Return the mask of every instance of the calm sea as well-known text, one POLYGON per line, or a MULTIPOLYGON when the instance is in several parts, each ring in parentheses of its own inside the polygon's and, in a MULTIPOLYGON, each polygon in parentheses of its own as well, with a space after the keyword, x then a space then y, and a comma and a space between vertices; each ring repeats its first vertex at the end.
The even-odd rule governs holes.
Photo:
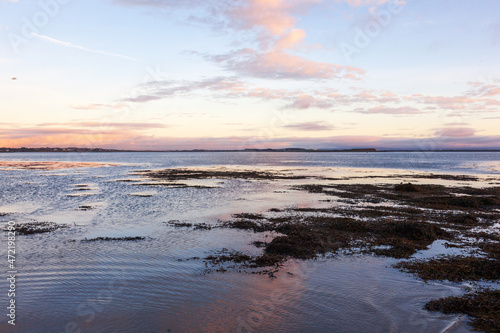
MULTIPOLYGON (((417 153, 242 153, 0 153, 0 161, 57 161, 121 163, 116 166, 51 170, 0 170, 0 214, 0 223, 43 221, 65 224, 69 227, 50 233, 18 237, 16 254, 18 274, 16 290, 17 326, 7 326, 5 313, 0 318, 1 332, 334 332, 439 332, 456 322, 455 332, 466 332, 467 328, 458 316, 427 312, 421 308, 430 299, 463 293, 462 285, 444 282, 426 284, 391 267, 395 259, 367 256, 324 258, 313 261, 289 261, 275 280, 262 275, 234 272, 206 274, 203 261, 189 258, 207 256, 210 252, 224 248, 253 253, 260 251, 250 244, 271 236, 231 229, 196 230, 171 226, 167 222, 177 220, 193 223, 213 223, 239 212, 260 212, 275 207, 316 205, 322 196, 290 190, 290 183, 272 181, 220 180, 215 188, 173 188, 141 186, 120 180, 138 178, 130 174, 134 170, 173 167, 206 166, 236 166, 274 168, 318 167, 325 168, 380 168, 468 174, 500 174, 500 153, 417 153), (142 236, 147 240, 135 242, 82 242, 84 238, 142 236), (88 191, 78 191, 76 185, 87 185, 88 191), (91 210, 80 210, 79 206, 91 206, 91 210)), ((0 285, 0 308, 6 313, 8 285, 5 278, 0 285)), ((6 242, 1 242, 0 256, 5 259, 0 269, 7 270, 6 242)), ((438 242, 423 255, 437 253, 445 248, 438 242)))

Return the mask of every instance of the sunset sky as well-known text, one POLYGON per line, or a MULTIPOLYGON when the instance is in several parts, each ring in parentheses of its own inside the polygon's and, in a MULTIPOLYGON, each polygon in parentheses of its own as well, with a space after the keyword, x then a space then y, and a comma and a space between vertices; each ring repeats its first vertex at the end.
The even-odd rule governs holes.
POLYGON ((354 148, 358 147, 427 149, 456 148, 500 148, 500 0, 203 0, 0 0, 0 147, 94 147, 125 149, 226 149, 298 147, 311 148, 354 148))

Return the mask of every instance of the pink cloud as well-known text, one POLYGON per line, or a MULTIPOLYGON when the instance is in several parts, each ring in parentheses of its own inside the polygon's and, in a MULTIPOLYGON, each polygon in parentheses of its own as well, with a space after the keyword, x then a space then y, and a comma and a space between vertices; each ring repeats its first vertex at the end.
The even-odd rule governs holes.
MULTIPOLYGON (((288 52, 303 44, 307 36, 306 31, 296 27, 297 21, 296 15, 304 15, 310 7, 324 2, 324 0, 256 0, 230 1, 202 1, 190 0, 184 6, 180 0, 178 5, 175 1, 143 0, 115 0, 115 3, 126 5, 139 5, 157 7, 175 8, 181 6, 185 8, 202 8, 206 9, 205 16, 209 13, 223 16, 224 26, 235 30, 248 30, 256 33, 255 38, 259 45, 258 49, 250 48, 244 48, 220 55, 203 55, 208 59, 228 70, 244 76, 273 79, 321 79, 340 78, 358 80, 364 73, 363 69, 309 59, 288 52)), ((146 101, 155 99, 150 97, 132 101, 146 101)), ((321 48, 321 44, 313 47, 321 48)))
POLYGON ((278 50, 288 49, 292 48, 303 41, 305 39, 306 35, 305 31, 301 29, 291 29, 289 32, 284 35, 276 42, 275 49, 278 50))
POLYGON ((196 91, 207 89, 213 91, 224 91, 229 94, 239 94, 247 89, 243 83, 235 78, 219 77, 212 78, 198 81, 157 81, 144 84, 138 87, 139 94, 122 99, 121 102, 143 103, 156 100, 160 100, 166 98, 171 98, 192 93, 196 91))
POLYGON ((334 129, 335 128, 331 125, 323 121, 318 121, 320 122, 308 122, 293 124, 284 126, 282 127, 303 131, 325 131, 334 129))
POLYGON ((378 98, 370 91, 363 91, 359 93, 355 95, 354 94, 354 99, 355 98, 366 101, 367 100, 372 100, 378 98))
POLYGON ((297 19, 290 14, 300 9, 303 12, 309 6, 323 1, 321 0, 246 0, 242 6, 238 6, 229 12, 230 17, 243 28, 248 29, 256 27, 262 27, 270 34, 274 36, 284 35, 286 31, 291 30, 295 25, 297 19))
POLYGON ((472 137, 475 135, 475 131, 473 128, 465 127, 450 127, 446 128, 443 128, 436 131, 436 135, 439 136, 443 137, 462 138, 472 137))
POLYGON ((243 49, 222 56, 211 58, 227 69, 241 74, 263 78, 289 78, 298 79, 313 78, 317 79, 340 78, 358 80, 359 76, 364 74, 364 70, 348 66, 344 67, 336 64, 315 61, 291 54, 286 51, 295 48, 303 42, 307 36, 305 31, 295 27, 297 19, 291 15, 299 10, 303 13, 309 6, 322 2, 322 0, 248 0, 244 5, 235 7, 229 14, 232 20, 244 28, 249 29, 256 27, 262 28, 265 33, 259 37, 262 50, 243 49))
POLYGON ((237 73, 241 75, 273 79, 323 79, 336 78, 359 79, 361 74, 365 72, 361 69, 349 66, 345 66, 324 62, 319 62, 293 55, 281 50, 273 50, 265 52, 258 51, 250 48, 238 50, 228 54, 213 56, 205 56, 209 59, 221 65, 226 69, 237 73))
POLYGON ((253 98, 265 100, 281 99, 285 99, 289 97, 289 93, 282 90, 259 87, 254 87, 248 86, 239 80, 233 77, 218 77, 197 81, 167 81, 155 82, 155 84, 144 90, 144 93, 122 99, 121 101, 140 103, 186 95, 200 93, 204 91, 210 91, 214 93, 211 97, 222 98, 253 98))
POLYGON ((243 28, 250 29, 256 26, 263 27, 272 35, 280 35, 294 26, 296 19, 287 14, 285 1, 279 0, 271 0, 267 1, 261 0, 250 0, 243 6, 235 8, 231 13, 232 16, 235 21, 240 23, 243 28))
POLYGON ((185 7, 197 7, 201 6, 205 4, 210 4, 211 0, 185 0, 181 1, 173 0, 113 0, 114 5, 115 4, 131 6, 145 6, 162 8, 185 7))
POLYGON ((455 96, 427 96, 419 94, 415 94, 411 96, 402 97, 403 100, 413 101, 441 109, 445 110, 454 111, 454 114, 458 114, 486 112, 494 112, 499 110, 496 108, 500 103, 497 99, 486 97, 497 93, 495 88, 494 90, 490 84, 485 86, 480 84, 472 83, 475 88, 461 95, 455 96))
MULTIPOLYGON (((265 101, 275 100, 282 103, 281 108, 304 110, 312 108, 336 111, 342 110, 374 115, 380 115, 409 116, 419 114, 428 113, 442 109, 449 111, 448 116, 460 116, 466 113, 490 113, 497 112, 500 102, 494 98, 472 97, 466 95, 452 96, 433 96, 414 94, 409 96, 399 95, 387 90, 366 90, 352 89, 356 94, 347 94, 341 93, 337 90, 325 89, 294 91, 252 86, 236 77, 216 77, 197 81, 163 81, 144 84, 138 87, 137 92, 142 90, 146 93, 125 98, 120 102, 145 102, 180 96, 206 96, 206 91, 210 92, 210 98, 222 100, 229 99, 250 98, 265 101)), ((311 77, 311 71, 306 74, 301 72, 294 66, 287 72, 287 62, 281 63, 278 71, 271 66, 261 65, 252 66, 250 61, 237 62, 228 55, 217 56, 218 61, 227 63, 228 66, 233 66, 233 70, 246 71, 252 71, 254 76, 265 77, 273 75, 282 78, 301 78, 302 76, 311 77)), ((243 55, 254 55, 255 50, 242 50, 243 55)), ((337 75, 342 75, 342 68, 336 67, 337 75)), ((102 104, 97 104, 95 108, 100 108, 102 104)), ((307 66, 302 66, 301 70, 305 70, 307 66)), ((266 59, 258 59, 264 63, 266 59)), ((349 68, 355 72, 356 68, 349 68)))
POLYGON ((305 79, 311 78, 318 79, 340 78, 357 80, 360 76, 364 74, 364 70, 354 67, 316 61, 291 54, 287 51, 296 47, 304 41, 307 35, 305 31, 295 27, 296 19, 290 14, 300 7, 306 7, 320 2, 323 0, 249 0, 246 4, 240 7, 236 7, 230 15, 247 28, 260 27, 265 30, 264 40, 261 39, 261 46, 266 46, 259 50, 248 48, 239 50, 223 55, 207 57, 229 70, 236 72, 241 75, 246 75, 263 78, 282 79, 280 78, 305 79))
MULTIPOLYGON (((399 96, 389 91, 361 91, 353 95, 343 94, 335 90, 294 91, 251 86, 234 77, 216 77, 198 81, 170 81, 156 82, 151 85, 145 84, 145 93, 129 97, 121 101, 132 102, 146 102, 161 99, 200 94, 204 91, 215 92, 210 97, 223 99, 228 98, 251 98, 265 100, 276 100, 287 103, 282 107, 292 109, 306 109, 313 108, 328 109, 337 106, 349 106, 357 112, 395 114, 413 114, 422 113, 428 106, 418 109, 412 106, 402 105, 401 101, 412 101, 413 98, 408 99, 399 96), (383 103, 392 103, 398 106, 390 107, 379 106, 383 103), (378 106, 367 109, 367 102, 378 106)), ((263 72, 258 75, 280 75, 284 78, 293 75, 300 78, 301 72, 290 73, 282 72, 277 73, 270 70, 270 72, 263 72)), ((218 60, 226 61, 226 57, 222 57, 218 60)), ((253 70, 246 68, 240 70, 253 70)))
MULTIPOLYGON (((391 0, 336 0, 336 2, 342 2, 354 7, 380 5, 384 4, 390 1, 391 0)), ((404 5, 405 1, 399 0, 398 2, 404 5)))
POLYGON ((491 106, 500 106, 500 101, 493 99, 487 99, 484 104, 484 105, 491 106))
POLYGON ((495 87, 491 89, 490 89, 485 96, 493 96, 500 95, 500 89, 499 87, 495 87))
POLYGON ((302 94, 293 98, 293 102, 285 106, 285 108, 296 109, 301 109, 318 108, 325 109, 333 107, 333 102, 327 99, 323 99, 319 98, 306 94, 302 94))
POLYGON ((472 89, 468 91, 468 95, 473 96, 478 96, 491 97, 495 96, 500 95, 500 88, 499 84, 500 80, 491 80, 491 82, 468 82, 472 89))
POLYGON ((450 97, 444 96, 424 96, 416 94, 409 98, 424 104, 428 104, 435 105, 443 109, 454 110, 463 110, 474 103, 481 102, 485 101, 482 99, 476 98, 472 98, 464 95, 462 96, 454 96, 450 97))
POLYGON ((407 106, 405 107, 394 107, 378 106, 373 108, 367 109, 359 109, 353 110, 356 112, 370 114, 385 114, 398 115, 415 114, 419 114, 423 113, 422 111, 416 108, 407 106))

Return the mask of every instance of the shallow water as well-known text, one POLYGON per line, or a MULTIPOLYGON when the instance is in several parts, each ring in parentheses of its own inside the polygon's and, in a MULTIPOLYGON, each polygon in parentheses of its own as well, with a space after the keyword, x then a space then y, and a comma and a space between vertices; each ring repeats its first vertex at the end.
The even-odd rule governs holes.
MULTIPOLYGON (((332 205, 321 201, 325 196, 291 190, 290 185, 317 182, 311 180, 259 181, 237 180, 191 180, 189 185, 208 185, 212 188, 182 188, 138 186, 143 179, 130 173, 136 170, 175 167, 219 165, 287 170, 295 169, 294 173, 325 174, 335 177, 419 172, 424 171, 484 174, 485 178, 498 177, 498 171, 491 171, 491 166, 500 165, 500 153, 436 153, 433 158, 427 153, 387 153, 383 155, 351 153, 322 154, 318 153, 102 153, 88 154, 0 154, 0 160, 62 161, 120 163, 116 166, 53 170, 0 170, 0 213, 11 213, 0 217, 2 225, 10 220, 17 222, 46 221, 70 225, 51 233, 17 237, 17 326, 6 327, 7 316, 2 316, 1 326, 9 332, 176 332, 328 332, 435 332, 444 330, 451 325, 449 332, 468 332, 464 318, 425 311, 421 308, 430 299, 464 293, 460 285, 449 283, 425 283, 390 267, 395 259, 367 256, 342 256, 311 261, 289 261, 274 280, 261 275, 234 272, 204 274, 205 267, 202 260, 185 260, 194 257, 204 257, 210 251, 226 248, 256 253, 260 250, 249 244, 255 240, 264 240, 266 235, 231 229, 196 230, 175 227, 164 222, 173 220, 211 224, 240 212, 261 212, 271 208, 321 206, 332 205), (84 238, 146 236, 144 241, 83 242, 84 238), (80 210, 79 206, 92 206, 90 210, 80 210), (126 179, 134 182, 117 181, 126 179)), ((417 256, 432 255, 445 249, 437 241, 429 251, 417 256)), ((7 304, 6 292, 1 291, 1 304, 7 304)), ((6 246, 2 246, 0 257, 6 258, 6 246)), ((441 181, 420 179, 434 184, 441 181)), ((0 287, 7 292, 7 282, 0 287)), ((356 178, 347 182, 361 182, 356 178)))

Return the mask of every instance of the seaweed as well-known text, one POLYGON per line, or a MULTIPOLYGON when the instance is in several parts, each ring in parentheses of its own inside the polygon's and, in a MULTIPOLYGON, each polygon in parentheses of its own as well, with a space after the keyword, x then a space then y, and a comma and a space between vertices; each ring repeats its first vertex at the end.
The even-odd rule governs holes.
POLYGON ((194 224, 194 226, 193 230, 210 230, 214 227, 212 225, 205 223, 197 223, 199 224, 194 224))
POLYGON ((485 289, 466 294, 460 297, 454 296, 442 298, 436 300, 432 300, 425 305, 424 309, 431 311, 441 312, 445 314, 465 314, 472 318, 469 324, 475 331, 492 332, 500 332, 500 290, 485 289))
POLYGON ((294 189, 306 191, 312 193, 322 193, 326 195, 347 199, 361 199, 367 202, 373 202, 392 201, 396 203, 407 205, 418 208, 444 210, 450 210, 454 209, 465 210, 491 210, 491 208, 500 206, 500 187, 481 188, 463 187, 448 187, 440 185, 415 185, 410 183, 402 184, 393 185, 349 184, 324 185, 312 184, 295 186, 294 189))
POLYGON ((258 220, 266 218, 261 214, 247 213, 239 213, 237 214, 233 214, 232 216, 236 218, 249 219, 253 219, 253 220, 257 219, 258 220))
POLYGON ((281 234, 268 243, 265 242, 263 255, 280 257, 275 262, 280 262, 285 258, 312 259, 319 255, 330 253, 335 253, 342 249, 354 250, 363 243, 366 251, 381 255, 389 256, 397 258, 407 258, 418 250, 424 249, 438 239, 451 239, 453 235, 436 225, 420 221, 405 221, 399 222, 390 220, 384 221, 361 221, 350 218, 342 218, 327 216, 313 216, 305 217, 289 216, 258 223, 248 220, 226 221, 222 223, 223 227, 251 230, 255 232, 274 231, 281 234), (389 249, 379 249, 378 246, 389 246, 389 249))
POLYGON ((305 176, 287 175, 282 173, 266 171, 246 170, 204 170, 180 168, 174 168, 168 169, 161 170, 140 172, 141 174, 151 178, 170 180, 206 179, 214 178, 229 179, 242 179, 265 180, 294 179, 302 179, 306 178, 305 176))
POLYGON ((78 207, 78 210, 87 211, 87 210, 91 210, 95 208, 94 206, 86 205, 82 205, 78 207))
MULTIPOLYGON (((442 256, 435 258, 403 261, 393 266, 403 271, 414 274, 424 280, 448 280, 453 282, 470 281, 499 281, 500 274, 500 234, 484 229, 495 224, 500 217, 500 213, 494 209, 500 206, 500 187, 481 188, 461 187, 450 187, 439 185, 416 185, 409 182, 395 185, 381 184, 311 184, 295 186, 294 189, 337 197, 333 200, 352 204, 387 201, 393 206, 364 207, 344 205, 324 208, 298 207, 282 209, 273 208, 270 212, 281 213, 269 216, 242 213, 233 215, 234 220, 220 222, 220 227, 241 229, 256 232, 272 232, 276 234, 272 240, 266 242, 254 241, 253 245, 261 250, 260 254, 254 255, 238 252, 212 253, 205 265, 226 263, 218 271, 254 269, 265 269, 258 272, 273 278, 284 262, 292 258, 305 260, 340 253, 368 253, 376 255, 408 259, 418 251, 426 249, 437 240, 447 240, 446 246, 470 250, 469 255, 442 256)), ((498 331, 498 290, 461 298, 451 298, 429 302, 426 308, 447 311, 456 307, 456 313, 464 313, 473 317, 472 326, 476 329, 488 332, 498 331)), ((473 180, 463 177, 459 180, 473 180)))
POLYGON ((188 227, 192 227, 193 225, 192 223, 184 222, 182 222, 178 220, 171 220, 166 223, 177 228, 188 227))
POLYGON ((107 241, 138 241, 147 239, 145 237, 137 236, 135 237, 100 237, 88 239, 86 238, 80 241, 84 242, 88 242, 107 241))
POLYGON ((456 255, 458 256, 444 256, 436 258, 424 259, 402 262, 394 265, 394 267, 406 272, 415 274, 423 280, 448 280, 453 282, 472 281, 495 281, 500 279, 500 261, 486 257, 470 256, 456 255))
POLYGON ((407 183, 405 184, 402 183, 398 185, 395 185, 394 189, 395 191, 404 192, 418 192, 420 191, 419 187, 416 186, 410 183, 407 183))
POLYGON ((17 234, 21 235, 25 235, 45 233, 52 232, 59 229, 68 227, 67 225, 54 223, 55 222, 30 222, 26 223, 21 223, 16 226, 16 230, 17 234))
POLYGON ((204 223, 196 223, 182 222, 178 220, 170 220, 172 221, 164 222, 165 223, 176 228, 193 228, 193 230, 211 230, 212 226, 208 224, 204 223))
MULTIPOLYGON (((361 199, 365 202, 375 202, 388 200, 404 206, 390 206, 371 208, 340 208, 336 206, 328 208, 290 208, 283 210, 275 209, 271 211, 285 213, 278 216, 266 217, 261 214, 242 213, 233 215, 235 220, 222 222, 221 227, 249 230, 256 232, 276 231, 279 235, 263 246, 263 255, 271 257, 307 259, 330 253, 335 254, 342 250, 355 251, 398 258, 409 258, 417 251, 426 249, 436 240, 455 240, 457 235, 471 236, 478 240, 497 240, 500 236, 490 233, 473 231, 474 227, 491 225, 500 214, 487 208, 492 204, 496 204, 499 188, 446 187, 439 185, 415 185, 408 182, 396 185, 348 184, 324 185, 312 184, 296 186, 296 189, 341 197, 361 199), (300 213, 315 213, 307 215, 297 215, 300 213)), ((477 241, 461 239, 461 247, 479 245, 477 241)), ((482 247, 497 254, 497 248, 491 245, 482 247)))

